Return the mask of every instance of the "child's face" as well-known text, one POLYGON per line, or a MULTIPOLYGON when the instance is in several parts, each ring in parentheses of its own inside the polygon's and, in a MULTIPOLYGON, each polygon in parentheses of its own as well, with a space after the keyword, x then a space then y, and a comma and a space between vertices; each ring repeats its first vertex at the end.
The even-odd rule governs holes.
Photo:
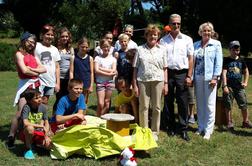
POLYGON ((30 51, 33 50, 36 44, 35 40, 31 37, 29 38, 25 41, 25 45, 26 49, 30 51))
POLYGON ((103 55, 107 56, 109 54, 110 48, 110 44, 107 42, 106 42, 101 46, 102 52, 103 50, 103 55))
POLYGON ((123 92, 125 92, 128 88, 129 90, 129 88, 125 82, 123 82, 118 85, 118 89, 123 92))
POLYGON ((69 93, 69 95, 75 98, 78 98, 83 91, 83 84, 77 84, 75 85, 71 88, 68 89, 69 93))
POLYGON ((41 104, 42 100, 41 94, 39 93, 37 94, 32 98, 30 102, 32 106, 37 107, 41 104))
POLYGON ((240 52, 240 48, 238 47, 234 47, 230 49, 231 56, 234 57, 239 56, 240 52))
POLYGON ((42 36, 42 39, 43 43, 49 45, 53 42, 54 38, 54 32, 51 30, 50 30, 42 36))
POLYGON ((67 44, 69 40, 69 36, 68 32, 64 31, 66 32, 61 33, 60 38, 60 42, 64 44, 67 44))
POLYGON ((105 38, 111 45, 113 41, 113 35, 109 33, 105 35, 105 38))
POLYGON ((88 50, 89 46, 87 42, 83 42, 83 43, 79 45, 79 52, 83 54, 86 54, 88 50))
POLYGON ((125 29, 124 33, 128 35, 129 37, 133 36, 133 29, 128 27, 128 28, 125 29))
POLYGON ((121 49, 124 50, 126 50, 128 45, 128 41, 129 42, 126 38, 122 38, 124 39, 119 40, 119 44, 121 45, 121 49))

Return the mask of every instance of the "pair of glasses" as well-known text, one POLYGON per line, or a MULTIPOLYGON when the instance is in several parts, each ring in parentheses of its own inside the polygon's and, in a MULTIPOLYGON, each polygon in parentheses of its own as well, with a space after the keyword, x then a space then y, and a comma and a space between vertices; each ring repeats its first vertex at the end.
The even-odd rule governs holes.
POLYGON ((181 25, 181 23, 176 22, 174 22, 170 24, 174 25, 181 25))

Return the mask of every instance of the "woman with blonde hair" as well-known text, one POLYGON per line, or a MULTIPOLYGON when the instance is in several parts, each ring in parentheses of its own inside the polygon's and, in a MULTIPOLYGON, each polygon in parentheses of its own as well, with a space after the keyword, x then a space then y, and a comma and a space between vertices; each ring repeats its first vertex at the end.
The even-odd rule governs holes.
POLYGON ((214 33, 214 28, 212 23, 207 22, 200 25, 198 32, 202 39, 194 43, 194 54, 195 64, 194 75, 194 79, 196 98, 197 107, 198 123, 198 131, 195 133, 204 135, 203 139, 209 140, 212 133, 213 133, 215 120, 216 102, 217 83, 222 70, 222 64, 223 60, 222 47, 220 41, 211 38, 214 33))

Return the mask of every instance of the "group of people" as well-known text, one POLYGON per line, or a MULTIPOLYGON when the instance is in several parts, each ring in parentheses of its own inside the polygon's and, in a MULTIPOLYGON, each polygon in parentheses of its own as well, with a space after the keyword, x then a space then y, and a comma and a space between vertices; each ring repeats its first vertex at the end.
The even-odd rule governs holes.
POLYGON ((198 32, 201 37, 199 41, 193 42, 192 38, 180 32, 181 24, 181 17, 177 14, 171 14, 169 21, 170 32, 161 37, 161 31, 156 24, 149 24, 146 28, 144 34, 146 42, 139 47, 132 39, 134 29, 132 25, 125 25, 124 32, 118 36, 118 40, 113 47, 113 36, 112 32, 106 32, 100 41, 99 45, 94 50, 94 55, 89 54, 89 48, 90 44, 87 38, 83 37, 78 41, 76 50, 72 45, 71 32, 65 27, 61 28, 56 32, 52 25, 42 26, 39 43, 34 35, 26 31, 20 38, 20 45, 15 57, 19 79, 18 89, 14 104, 18 104, 16 115, 12 119, 11 129, 8 137, 7 146, 11 149, 14 145, 14 141, 17 136, 17 130, 22 133, 26 147, 24 158, 33 159, 32 143, 37 141, 46 148, 50 148, 50 136, 63 128, 76 124, 86 124, 85 116, 89 95, 93 90, 93 84, 96 83, 97 105, 97 117, 110 112, 112 91, 117 88, 118 94, 114 99, 115 113, 129 113, 134 115, 136 123, 143 127, 151 128, 154 138, 158 139, 161 121, 165 130, 173 137, 178 132, 183 140, 189 141, 190 139, 187 133, 189 116, 188 111, 189 103, 189 88, 194 87, 196 98, 198 129, 196 134, 203 135, 203 138, 209 140, 214 130, 217 88, 218 80, 222 77, 225 108, 227 115, 228 128, 233 128, 231 109, 233 98, 237 100, 243 116, 243 127, 252 128, 248 118, 247 101, 244 89, 247 85, 249 76, 246 64, 239 56, 240 44, 237 40, 230 43, 230 57, 223 63, 222 47, 220 41, 213 39, 214 29, 213 24, 209 22, 201 24, 198 32), (53 107, 53 114, 51 119, 48 118, 47 110, 48 100, 56 91, 56 100, 53 107), (175 119, 174 102, 176 101, 178 108, 178 124, 175 119), (165 96, 163 112, 161 106, 163 94, 165 96), (52 46, 56 36, 56 46, 52 46), (241 78, 244 71, 245 79, 241 78))

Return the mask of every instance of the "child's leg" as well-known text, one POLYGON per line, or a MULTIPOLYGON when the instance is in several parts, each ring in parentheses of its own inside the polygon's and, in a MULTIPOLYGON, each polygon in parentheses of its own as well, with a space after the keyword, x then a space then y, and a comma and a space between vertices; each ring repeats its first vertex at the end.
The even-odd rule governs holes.
POLYGON ((97 104, 98 102, 97 107, 97 115, 99 118, 102 114, 102 111, 104 107, 105 94, 105 90, 99 90, 101 91, 97 91, 97 104))
POLYGON ((135 96, 132 101, 131 99, 131 104, 133 113, 135 118, 135 122, 138 123, 139 123, 139 116, 138 118, 139 114, 139 110, 138 112, 139 107, 138 100, 135 96))
POLYGON ((85 97, 85 102, 87 105, 89 96, 89 91, 87 90, 83 90, 83 94, 85 97))
POLYGON ((14 117, 12 118, 10 131, 9 136, 10 136, 14 137, 17 131, 18 127, 18 119, 20 118, 22 109, 23 107, 26 103, 26 101, 24 97, 20 98, 19 101, 17 111, 14 117))
POLYGON ((26 126, 28 127, 24 128, 25 141, 25 145, 27 149, 31 149, 32 140, 34 131, 34 127, 32 126, 26 126))
POLYGON ((108 113, 109 111, 110 105, 110 101, 112 94, 112 90, 110 90, 106 89, 105 91, 104 106, 102 110, 102 115, 108 113))
POLYGON ((242 116, 243 120, 243 122, 249 122, 249 117, 248 119, 249 114, 247 109, 241 109, 242 116))

